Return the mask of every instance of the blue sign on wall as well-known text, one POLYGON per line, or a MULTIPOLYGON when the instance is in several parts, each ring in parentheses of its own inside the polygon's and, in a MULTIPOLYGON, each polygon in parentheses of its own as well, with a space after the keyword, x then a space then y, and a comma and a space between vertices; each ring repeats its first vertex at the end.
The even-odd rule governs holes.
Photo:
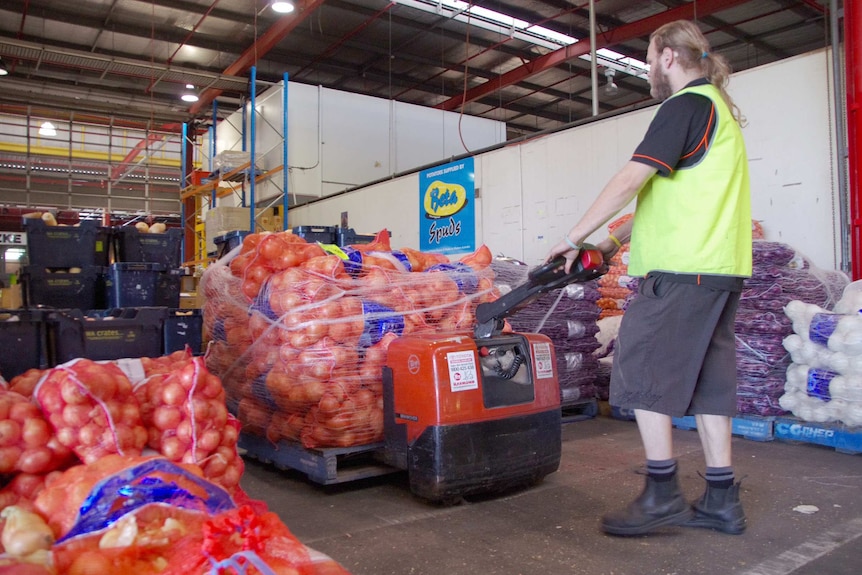
POLYGON ((471 157, 444 165, 421 171, 419 176, 420 198, 420 251, 431 252, 446 254, 475 251, 475 183, 474 158, 471 157))

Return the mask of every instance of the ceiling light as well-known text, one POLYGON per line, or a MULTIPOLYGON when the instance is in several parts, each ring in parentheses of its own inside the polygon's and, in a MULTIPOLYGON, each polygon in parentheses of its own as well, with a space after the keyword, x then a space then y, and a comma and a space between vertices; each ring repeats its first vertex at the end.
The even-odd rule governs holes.
POLYGON ((192 103, 197 102, 199 98, 195 90, 195 86, 192 84, 186 84, 185 90, 181 96, 181 99, 186 102, 192 103))
POLYGON ((295 8, 293 2, 278 0, 273 0, 270 5, 273 11, 285 14, 293 12, 295 8))
POLYGON ((610 68, 605 69, 605 74, 607 81, 605 88, 605 94, 611 96, 616 95, 619 90, 618 85, 614 82, 615 70, 616 69, 610 68))
POLYGON ((4 61, 0 57, 0 76, 4 76, 9 74, 9 71, 4 61))
POLYGON ((57 136, 57 131, 55 126, 49 121, 46 121, 41 124, 38 134, 41 136, 48 137, 53 137, 57 136))

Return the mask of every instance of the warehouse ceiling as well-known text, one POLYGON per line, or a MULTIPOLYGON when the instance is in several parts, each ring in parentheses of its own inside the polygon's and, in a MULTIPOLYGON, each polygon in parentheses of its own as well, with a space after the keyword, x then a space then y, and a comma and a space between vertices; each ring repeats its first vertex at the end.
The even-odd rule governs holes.
MULTIPOLYGON (((134 118, 162 128, 212 116, 214 98, 222 115, 236 110, 250 93, 250 70, 255 68, 258 91, 281 80, 286 72, 292 81, 480 116, 507 123, 510 138, 558 127, 593 116, 589 2, 553 0, 492 0, 469 2, 426 0, 296 0, 296 9, 286 16, 272 11, 267 0, 3 0, 0 4, 0 56, 10 74, 0 77, 0 112, 24 114, 33 109, 51 109, 111 122, 118 118, 134 118), (192 105, 179 100, 186 84, 193 84, 202 98, 192 105)), ((623 110, 649 102, 649 89, 642 66, 650 32, 662 23, 680 18, 696 18, 714 49, 727 57, 736 72, 828 46, 828 14, 821 0, 696 0, 595 0, 598 113, 623 110), (613 70, 615 90, 608 88, 607 70, 613 70)))

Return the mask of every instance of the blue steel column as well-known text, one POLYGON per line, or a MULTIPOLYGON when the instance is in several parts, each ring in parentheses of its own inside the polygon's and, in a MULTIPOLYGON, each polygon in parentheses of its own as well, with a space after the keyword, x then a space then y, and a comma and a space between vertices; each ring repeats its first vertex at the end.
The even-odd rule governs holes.
POLYGON ((282 164, 283 168, 283 196, 282 200, 283 204, 283 221, 282 230, 287 231, 289 198, 288 197, 289 174, 288 163, 288 77, 288 73, 283 73, 283 160, 282 164))
MULTIPOLYGON (((191 184, 189 177, 190 174, 187 168, 186 154, 187 155, 188 124, 184 122, 182 126, 181 166, 181 191, 191 184)), ((180 214, 182 225, 181 246, 181 252, 183 260, 186 261, 185 240, 187 224, 186 219, 185 200, 181 198, 180 203, 180 214)))
MULTIPOLYGON (((217 152, 217 102, 214 98, 212 106, 212 122, 210 144, 209 170, 211 174, 214 167, 213 161, 217 152)), ((210 208, 215 208, 217 199, 217 186, 213 186, 210 208)))
POLYGON ((249 231, 253 233, 255 230, 255 207, 256 203, 255 194, 255 178, 256 180, 255 167, 256 133, 255 127, 256 123, 256 66, 252 66, 250 72, 251 99, 250 122, 250 143, 249 148, 250 156, 250 189, 249 207, 250 221, 249 231))

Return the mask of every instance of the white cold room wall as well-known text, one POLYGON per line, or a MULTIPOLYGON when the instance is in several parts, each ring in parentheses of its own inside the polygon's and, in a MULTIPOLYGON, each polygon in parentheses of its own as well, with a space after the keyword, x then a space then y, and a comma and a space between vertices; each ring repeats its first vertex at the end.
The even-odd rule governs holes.
MULTIPOLYGON (((505 123, 439 110, 288 81, 288 193, 317 198, 329 196, 347 189, 409 171, 446 157, 464 154, 470 149, 482 149, 506 140, 505 123)), ((283 164, 283 96, 280 84, 258 95, 256 105, 255 140, 259 169, 270 170, 283 164)), ((243 127, 242 111, 238 110, 218 125, 215 152, 241 150, 243 130, 246 134, 246 149, 250 150, 250 121, 243 127)), ((256 203, 278 198, 285 186, 282 174, 256 185, 256 203)), ((220 200, 219 205, 240 206, 240 196, 235 194, 220 200)), ((204 142, 202 149, 208 149, 208 143, 204 142)))
MULTIPOLYGON (((838 204, 831 145, 831 93, 827 83, 831 68, 825 49, 735 74, 728 89, 749 121, 744 131, 751 169, 752 217, 762 223, 766 239, 786 243, 810 258, 819 268, 837 269, 840 250, 836 238, 838 204)), ((486 243, 493 253, 518 258, 532 265, 541 262, 550 247, 559 240, 596 197, 605 183, 628 159, 645 132, 656 108, 650 107, 475 155, 477 194, 477 244, 486 243)), ((350 226, 363 232, 385 227, 406 240, 392 246, 418 247, 419 194, 416 178, 409 176, 378 186, 369 186, 291 210, 288 225, 332 225, 348 204, 380 206, 387 214, 376 213, 369 221, 350 210, 350 226), (398 196, 398 210, 388 208, 387 200, 398 196)), ((598 242, 606 233, 599 229, 590 239, 598 242)), ((448 157, 440 157, 440 165, 449 161, 448 157)), ((620 213, 633 211, 633 203, 620 213)))
POLYGON ((418 174, 412 174, 405 177, 375 185, 373 197, 361 194, 345 194, 335 198, 331 198, 300 208, 292 209, 290 213, 301 209, 305 220, 300 223, 289 222, 291 227, 299 225, 339 225, 341 212, 348 212, 350 226, 360 234, 374 233, 387 228, 391 233, 391 243, 393 247, 418 247, 419 217, 417 206, 418 191, 414 193, 405 192, 405 187, 418 190, 419 182, 418 174))
POLYGON ((833 140, 832 95, 829 85, 832 66, 830 49, 816 52, 740 73, 734 76, 730 85, 736 102, 749 122, 743 131, 746 141, 752 185, 752 217, 762 223, 766 239, 789 244, 824 269, 837 269, 840 265, 840 225, 837 183, 834 168, 837 156, 833 140))

